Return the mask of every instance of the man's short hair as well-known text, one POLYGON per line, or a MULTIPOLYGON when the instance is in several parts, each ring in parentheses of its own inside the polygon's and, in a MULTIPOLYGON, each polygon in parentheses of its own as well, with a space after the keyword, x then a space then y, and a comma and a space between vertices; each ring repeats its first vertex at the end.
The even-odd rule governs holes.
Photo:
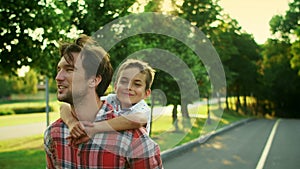
POLYGON ((79 55, 82 59, 82 65, 85 71, 85 75, 87 79, 93 76, 97 76, 96 77, 100 76, 101 80, 100 84, 96 87, 96 92, 99 97, 103 96, 110 83, 112 79, 113 71, 113 69, 110 62, 110 57, 108 53, 100 46, 98 45, 96 41, 94 41, 92 37, 85 35, 81 35, 80 37, 76 39, 73 43, 65 43, 61 45, 60 50, 60 56, 65 58, 65 59, 69 64, 73 65, 75 64, 74 59, 72 53, 79 53, 79 55))

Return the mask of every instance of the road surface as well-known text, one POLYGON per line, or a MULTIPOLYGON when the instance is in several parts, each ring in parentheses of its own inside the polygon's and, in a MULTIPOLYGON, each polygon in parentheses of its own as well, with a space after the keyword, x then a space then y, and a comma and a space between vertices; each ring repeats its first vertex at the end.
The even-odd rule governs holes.
POLYGON ((176 156, 164 161, 164 168, 167 169, 264 169, 300 169, 300 146, 299 148, 300 140, 300 120, 288 119, 273 120, 259 119, 243 125, 239 126, 215 136, 210 139, 205 143, 195 147, 183 153, 177 154, 176 156))

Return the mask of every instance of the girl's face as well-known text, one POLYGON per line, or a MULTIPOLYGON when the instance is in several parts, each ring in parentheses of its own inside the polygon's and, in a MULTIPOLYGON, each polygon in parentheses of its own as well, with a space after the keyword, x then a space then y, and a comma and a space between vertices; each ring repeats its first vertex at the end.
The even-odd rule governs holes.
POLYGON ((126 108, 130 107, 134 104, 135 104, 141 100, 144 99, 150 95, 151 91, 150 89, 146 89, 146 75, 140 72, 138 68, 127 68, 120 72, 120 76, 115 85, 115 91, 117 95, 117 98, 120 100, 122 108, 126 108))

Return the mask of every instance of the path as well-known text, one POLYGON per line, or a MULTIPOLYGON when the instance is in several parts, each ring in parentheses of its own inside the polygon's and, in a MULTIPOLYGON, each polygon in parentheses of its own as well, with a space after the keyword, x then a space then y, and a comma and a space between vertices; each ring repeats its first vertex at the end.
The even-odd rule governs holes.
POLYGON ((30 124, 26 124, 14 126, 8 126, 0 127, 0 140, 3 140, 15 138, 29 136, 38 134, 42 134, 45 131, 46 127, 46 123, 34 123, 30 124))

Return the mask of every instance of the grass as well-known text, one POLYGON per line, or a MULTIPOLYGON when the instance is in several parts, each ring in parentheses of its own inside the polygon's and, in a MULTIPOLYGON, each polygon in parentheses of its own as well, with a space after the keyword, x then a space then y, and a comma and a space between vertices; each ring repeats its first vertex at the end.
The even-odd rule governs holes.
POLYGON ((15 139, 3 140, 5 141, 0 141, 0 165, 2 169, 21 169, 25 168, 32 169, 37 169, 44 168, 46 167, 45 160, 45 154, 43 150, 43 135, 42 134, 38 135, 15 139))
MULTIPOLYGON (((0 116, 0 127, 7 126, 11 126, 27 124, 43 122, 47 121, 46 120, 46 113, 44 112, 40 113, 26 114, 14 115, 4 116, 0 116)), ((59 113, 55 112, 50 112, 49 115, 49 121, 52 122, 59 117, 59 113)))
MULTIPOLYGON (((171 113, 172 107, 168 107, 163 114, 155 117, 152 126, 152 133, 151 137, 159 144, 162 151, 166 150, 190 141, 197 138, 202 135, 214 130, 225 126, 231 123, 247 117, 235 112, 220 112, 217 107, 212 105, 211 108, 211 123, 208 125, 206 118, 206 107, 204 106, 190 107, 188 113, 196 115, 196 117, 192 116, 190 122, 184 121, 178 112, 178 130, 176 130, 172 123, 171 113)), ((43 148, 43 134, 23 138, 4 140, 0 142, 0 165, 2 169, 15 169, 26 168, 30 169, 41 168, 45 168, 45 154, 43 148)), ((35 113, 33 114, 4 116, 0 116, 0 126, 9 126, 39 122, 45 122, 45 113, 35 113)), ((50 112, 50 121, 53 121, 59 117, 59 113, 50 112)))

